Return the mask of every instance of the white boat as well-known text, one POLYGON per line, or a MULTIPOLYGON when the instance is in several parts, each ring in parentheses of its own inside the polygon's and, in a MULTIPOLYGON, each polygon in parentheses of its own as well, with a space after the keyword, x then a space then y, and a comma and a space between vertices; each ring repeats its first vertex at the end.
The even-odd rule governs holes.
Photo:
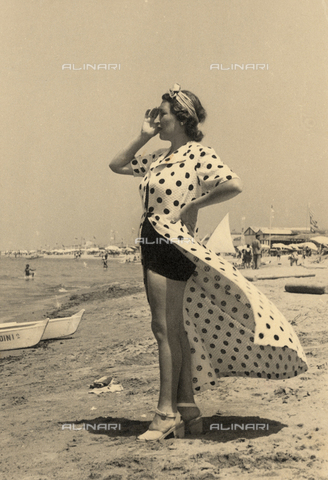
POLYGON ((36 345, 41 340, 46 340, 66 337, 75 333, 85 311, 83 308, 82 310, 70 317, 57 318, 44 320, 35 322, 25 322, 19 323, 15 322, 0 324, 0 351, 6 350, 10 350, 18 348, 25 348, 36 345), (34 332, 37 339, 37 332, 41 332, 36 342, 34 343, 29 343, 35 339, 29 340, 34 332), (26 338, 26 343, 24 343, 24 338, 26 338))
POLYGON ((41 340, 45 340, 65 337, 71 335, 75 333, 79 325, 83 315, 85 311, 84 308, 77 313, 69 317, 50 319, 47 327, 41 339, 41 340))
POLYGON ((36 322, 20 323, 6 323, 0 325, 0 351, 12 350, 31 347, 39 343, 50 320, 48 319, 36 322))

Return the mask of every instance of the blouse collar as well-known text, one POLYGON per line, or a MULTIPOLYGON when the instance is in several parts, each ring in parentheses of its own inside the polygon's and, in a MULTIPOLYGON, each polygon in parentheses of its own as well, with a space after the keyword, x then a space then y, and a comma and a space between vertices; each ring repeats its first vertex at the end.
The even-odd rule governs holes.
POLYGON ((154 168, 161 165, 169 165, 183 162, 187 160, 186 152, 192 148, 194 146, 195 142, 194 141, 190 141, 180 147, 176 150, 171 153, 166 159, 166 157, 170 150, 171 149, 168 149, 161 154, 158 158, 153 165, 154 168))

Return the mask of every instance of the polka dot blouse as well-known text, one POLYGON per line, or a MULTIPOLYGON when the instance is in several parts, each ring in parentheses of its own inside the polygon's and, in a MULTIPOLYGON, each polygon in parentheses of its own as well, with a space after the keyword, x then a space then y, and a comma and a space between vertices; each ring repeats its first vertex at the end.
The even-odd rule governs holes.
POLYGON ((143 177, 139 187, 144 209, 142 222, 147 212, 151 214, 150 221, 158 233, 170 239, 196 266, 196 270, 187 282, 184 297, 184 324, 191 350, 192 366, 192 380, 195 393, 217 386, 219 378, 229 376, 241 376, 270 379, 284 379, 293 377, 307 370, 306 358, 299 341, 292 327, 272 302, 268 299, 229 262, 212 252, 199 242, 192 238, 184 226, 177 218, 180 209, 188 203, 209 192, 221 183, 237 177, 227 165, 223 164, 213 149, 191 141, 166 158, 167 149, 163 149, 151 154, 134 158, 131 163, 135 176, 143 177))
POLYGON ((169 157, 164 157, 168 149, 163 149, 149 155, 136 157, 131 161, 134 175, 144 177, 139 187, 144 208, 150 213, 165 215, 167 221, 176 220, 180 210, 188 203, 209 192, 219 184, 238 177, 228 166, 223 163, 213 149, 194 142, 190 142, 172 153, 169 157), (146 206, 146 196, 148 201, 146 206))

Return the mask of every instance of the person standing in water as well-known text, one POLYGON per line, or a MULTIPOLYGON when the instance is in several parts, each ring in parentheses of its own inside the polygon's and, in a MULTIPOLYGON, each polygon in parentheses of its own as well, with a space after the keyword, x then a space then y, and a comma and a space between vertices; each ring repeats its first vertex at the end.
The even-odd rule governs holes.
POLYGON ((25 268, 25 277, 28 278, 34 278, 34 270, 30 268, 29 264, 28 263, 25 268))

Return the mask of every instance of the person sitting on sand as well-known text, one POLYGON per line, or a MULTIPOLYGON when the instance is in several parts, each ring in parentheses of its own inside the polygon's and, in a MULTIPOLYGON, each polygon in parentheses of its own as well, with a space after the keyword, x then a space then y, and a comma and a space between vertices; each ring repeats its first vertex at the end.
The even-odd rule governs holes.
POLYGON ((27 264, 25 268, 25 276, 27 277, 31 276, 33 279, 34 275, 34 270, 30 268, 29 264, 27 264))

